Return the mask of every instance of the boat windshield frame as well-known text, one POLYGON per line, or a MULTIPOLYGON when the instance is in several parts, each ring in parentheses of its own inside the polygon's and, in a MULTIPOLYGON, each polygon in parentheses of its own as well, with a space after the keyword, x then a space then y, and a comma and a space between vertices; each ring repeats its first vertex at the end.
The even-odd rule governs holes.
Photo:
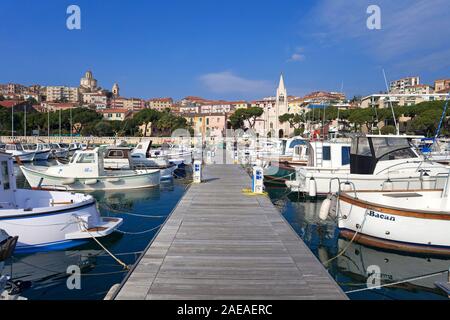
POLYGON ((353 138, 350 152, 351 160, 351 173, 358 174, 373 174, 376 166, 379 161, 394 160, 398 160, 419 158, 419 154, 413 151, 414 147, 412 143, 412 138, 407 136, 403 137, 395 136, 358 136, 353 138), (391 154, 393 158, 390 157, 391 154))

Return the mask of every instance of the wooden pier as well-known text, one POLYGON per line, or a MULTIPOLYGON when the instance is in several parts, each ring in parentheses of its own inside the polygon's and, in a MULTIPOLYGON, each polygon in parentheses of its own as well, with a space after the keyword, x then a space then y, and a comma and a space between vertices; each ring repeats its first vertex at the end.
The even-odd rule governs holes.
POLYGON ((326 270, 273 205, 268 197, 263 195, 255 196, 244 194, 242 189, 251 187, 251 179, 239 165, 206 165, 203 175, 204 183, 192 185, 176 207, 155 239, 142 256, 120 286, 114 298, 119 300, 134 299, 184 299, 188 300, 211 299, 347 299, 347 297, 326 270))

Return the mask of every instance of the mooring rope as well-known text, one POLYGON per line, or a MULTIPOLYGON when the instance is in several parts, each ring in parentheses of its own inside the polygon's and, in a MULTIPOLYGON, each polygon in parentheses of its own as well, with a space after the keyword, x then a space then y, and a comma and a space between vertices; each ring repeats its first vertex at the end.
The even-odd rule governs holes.
POLYGON ((88 229, 86 225, 86 222, 81 219, 77 216, 75 216, 75 217, 81 225, 85 232, 87 232, 96 243, 106 252, 117 262, 124 267, 125 270, 129 270, 130 269, 129 266, 122 261, 113 254, 97 239, 92 234, 88 229))
POLYGON ((139 214, 123 211, 115 209, 103 203, 99 204, 99 206, 104 209, 106 210, 120 214, 128 215, 133 216, 147 218, 165 218, 168 216, 166 215, 162 215, 158 216, 148 215, 139 214))
POLYGON ((346 251, 349 248, 356 238, 357 235, 361 232, 364 225, 367 217, 368 209, 366 209, 363 221, 359 229, 354 234, 351 240, 350 241, 342 251, 334 257, 322 263, 325 265, 343 255, 346 251))
POLYGON ((153 228, 139 232, 130 232, 117 229, 116 231, 123 234, 132 235, 138 235, 148 233, 153 231, 163 226, 163 224, 161 224, 153 228))

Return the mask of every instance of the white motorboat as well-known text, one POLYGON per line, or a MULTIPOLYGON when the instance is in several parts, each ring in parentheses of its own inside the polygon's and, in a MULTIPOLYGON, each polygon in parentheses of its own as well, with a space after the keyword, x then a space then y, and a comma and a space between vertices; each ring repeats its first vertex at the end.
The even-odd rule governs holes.
POLYGON ((51 149, 44 144, 39 143, 37 144, 24 144, 23 147, 25 151, 31 152, 35 151, 34 161, 46 161, 50 158, 51 149))
POLYGON ((35 191, 22 189, 17 189, 12 161, 9 155, 0 152, 0 177, 1 181, 0 192, 0 228, 5 230, 9 234, 19 236, 16 250, 21 252, 40 251, 46 251, 71 247, 87 241, 93 237, 102 237, 110 234, 122 224, 122 218, 101 218, 97 209, 95 200, 92 196, 78 193, 39 190, 35 191))
MULTIPOLYGON (((411 143, 412 136, 377 135, 353 136, 350 154, 350 165, 333 166, 327 167, 305 167, 296 169, 296 178, 292 181, 286 181, 286 186, 293 192, 305 193, 311 196, 325 195, 331 192, 337 192, 342 184, 346 183, 356 190, 408 189, 421 189, 442 188, 449 173, 444 165, 426 160, 423 156, 411 143)), ((330 153, 330 157, 339 156, 339 152, 330 153)), ((323 153, 321 162, 325 162, 323 153)))
POLYGON ((139 153, 133 153, 129 147, 121 147, 111 146, 106 148, 103 155, 104 163, 104 168, 110 170, 119 170, 142 169, 160 169, 160 176, 161 180, 165 180, 173 178, 173 173, 177 166, 176 164, 170 163, 166 157, 147 158, 145 154, 139 153))
POLYGON ((21 143, 13 143, 11 144, 6 144, 4 150, 4 151, 12 156, 15 162, 17 159, 21 162, 32 162, 34 159, 36 151, 25 151, 21 143))
POLYGON ((389 190, 376 191, 372 190, 342 191, 336 195, 336 200, 327 198, 321 209, 321 218, 325 220, 327 212, 337 217, 339 230, 343 236, 363 244, 382 247, 387 249, 434 254, 450 254, 450 178, 447 178, 444 189, 389 190))
POLYGON ((160 181, 160 170, 156 169, 132 170, 116 170, 118 171, 105 170, 102 155, 98 148, 92 150, 78 151, 74 154, 71 160, 68 164, 62 164, 50 167, 38 166, 20 166, 21 170, 32 188, 41 188, 53 190, 75 190, 84 191, 133 189, 150 187, 159 185, 160 181))
POLYGON ((52 157, 57 158, 64 158, 68 157, 69 153, 69 149, 67 148, 63 148, 60 144, 56 143, 52 143, 50 144, 51 148, 51 153, 52 157))
POLYGON ((291 161, 281 162, 273 162, 264 169, 265 181, 269 183, 286 186, 286 184, 291 183, 296 181, 296 173, 299 167, 309 171, 328 172, 348 172, 350 169, 349 165, 350 161, 350 144, 347 139, 339 139, 325 141, 321 140, 309 141, 305 143, 300 143, 294 146, 291 161), (299 163, 295 164, 294 159, 302 159, 299 163), (306 157, 307 165, 301 164, 306 157))
POLYGON ((175 146, 175 145, 164 143, 160 149, 151 149, 152 141, 145 141, 140 143, 133 149, 133 153, 146 153, 148 149, 150 153, 149 155, 153 158, 162 157, 167 157, 170 163, 175 163, 177 166, 181 167, 186 164, 190 164, 191 163, 194 150, 192 148, 182 145, 175 146))

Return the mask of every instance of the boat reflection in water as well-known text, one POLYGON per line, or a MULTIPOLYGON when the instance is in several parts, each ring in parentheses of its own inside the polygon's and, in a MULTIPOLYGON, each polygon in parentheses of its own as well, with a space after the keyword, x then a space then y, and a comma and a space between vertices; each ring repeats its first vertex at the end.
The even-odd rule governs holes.
MULTIPOLYGON (((346 291, 359 289, 367 287, 366 283, 369 276, 373 279, 379 279, 381 285, 397 282, 443 271, 448 270, 450 265, 450 259, 446 258, 429 257, 417 255, 406 255, 396 252, 390 252, 368 247, 355 243, 351 243, 347 240, 339 239, 338 244, 339 251, 346 249, 344 254, 333 262, 332 272, 338 274, 342 285, 346 291), (378 268, 379 272, 373 272, 378 268)), ((351 294, 349 298, 356 299, 381 299, 447 299, 446 294, 435 286, 435 282, 447 282, 447 274, 445 273, 421 279, 415 280, 379 289, 374 289, 362 292, 351 294)))

